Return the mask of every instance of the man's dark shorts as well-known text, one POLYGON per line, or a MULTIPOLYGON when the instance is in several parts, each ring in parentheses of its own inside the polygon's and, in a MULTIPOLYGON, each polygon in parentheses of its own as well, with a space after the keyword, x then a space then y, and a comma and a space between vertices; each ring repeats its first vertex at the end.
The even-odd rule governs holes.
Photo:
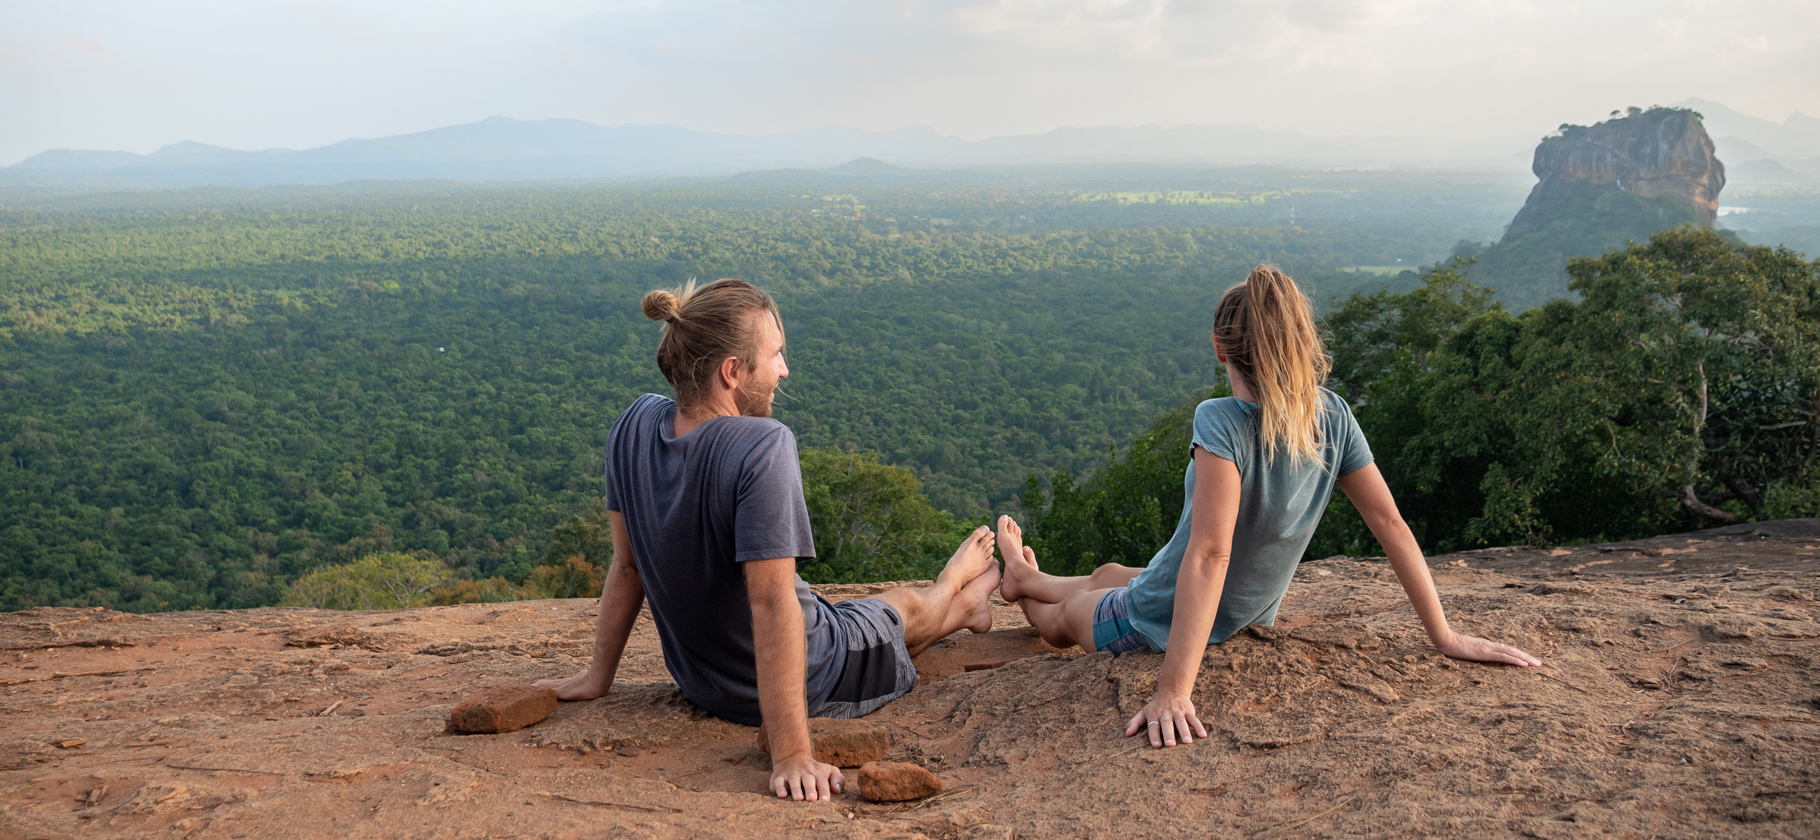
POLYGON ((832 693, 820 707, 810 710, 810 717, 857 718, 873 711, 908 692, 915 685, 916 673, 906 646, 904 624, 896 609, 883 601, 864 599, 834 603, 832 608, 847 637, 847 652, 841 675, 832 693))

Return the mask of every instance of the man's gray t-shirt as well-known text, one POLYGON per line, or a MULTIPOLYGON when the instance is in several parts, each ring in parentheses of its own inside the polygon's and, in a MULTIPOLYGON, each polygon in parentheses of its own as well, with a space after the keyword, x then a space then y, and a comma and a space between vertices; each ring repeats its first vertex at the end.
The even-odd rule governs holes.
MULTIPOLYGON (((622 515, 668 669, 686 697, 718 717, 748 726, 761 723, 750 602, 741 562, 764 559, 815 556, 795 440, 789 428, 772 418, 720 417, 707 420, 685 436, 674 435, 675 402, 663 396, 647 394, 639 398, 614 424, 606 449, 606 508, 622 515)), ((832 692, 840 675, 848 641, 830 606, 798 576, 796 586, 807 635, 806 701, 809 709, 817 709, 832 692)))
MULTIPOLYGON (((1231 397, 1203 401, 1196 409, 1193 425, 1193 445, 1236 464, 1241 478, 1241 495, 1227 573, 1209 642, 1218 643, 1250 624, 1272 624, 1294 572, 1332 496, 1337 479, 1369 465, 1374 457, 1345 400, 1324 388, 1320 391, 1324 409, 1320 424, 1321 461, 1307 461, 1279 451, 1274 459, 1266 461, 1257 426, 1258 405, 1231 397)), ((1189 540, 1195 487, 1195 463, 1191 460, 1185 475, 1185 504, 1173 537, 1128 586, 1126 597, 1130 620, 1156 651, 1167 648, 1174 610, 1177 574, 1189 540)))

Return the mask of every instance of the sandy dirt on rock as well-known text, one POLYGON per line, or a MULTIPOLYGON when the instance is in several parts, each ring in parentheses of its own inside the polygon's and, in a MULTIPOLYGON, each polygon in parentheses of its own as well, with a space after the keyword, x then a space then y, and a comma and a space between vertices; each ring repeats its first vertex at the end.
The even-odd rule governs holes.
MULTIPOLYGON (((782 803, 766 793, 768 758, 752 746, 754 730, 708 717, 680 695, 666 673, 648 617, 641 620, 613 692, 601 700, 566 704, 533 728, 497 735, 445 735, 451 706, 481 689, 577 672, 591 655, 593 600, 539 601, 365 613, 277 609, 144 615, 48 608, 0 615, 0 837, 294 838, 928 837, 933 838, 1423 836, 1470 837, 1820 837, 1820 679, 1814 597, 1820 584, 1820 520, 1789 520, 1600 547, 1489 550, 1431 559, 1450 618, 1459 630, 1518 645, 1545 659, 1539 670, 1454 662, 1432 651, 1386 563, 1338 558, 1303 564, 1274 628, 1252 628, 1207 652, 1194 696, 1212 738, 1161 752, 1122 737, 1123 724, 1151 695, 1161 656, 1089 654, 1045 647, 1013 607, 998 606, 992 633, 951 637, 919 657, 920 686, 868 719, 890 730, 893 759, 931 768, 947 790, 925 801, 875 806, 848 793, 829 803, 782 803)), ((864 597, 879 586, 821 587, 831 599, 864 597)))

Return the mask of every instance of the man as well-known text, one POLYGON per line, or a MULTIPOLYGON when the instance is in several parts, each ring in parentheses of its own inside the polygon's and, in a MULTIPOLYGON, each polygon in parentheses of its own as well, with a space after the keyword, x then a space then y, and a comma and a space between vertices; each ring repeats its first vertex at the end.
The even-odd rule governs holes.
POLYGON ((724 278, 699 289, 649 292, 641 302, 646 316, 666 323, 656 358, 677 399, 644 394, 615 423, 606 450, 606 497, 616 552, 600 600, 595 657, 589 669, 568 679, 539 681, 565 700, 594 699, 607 693, 641 605, 649 601, 667 668, 685 695, 714 715, 745 725, 767 724, 773 767, 770 786, 778 796, 814 802, 841 791, 844 781, 839 769, 814 760, 807 717, 859 717, 910 690, 916 678, 910 658, 933 642, 964 627, 978 633, 992 627, 988 597, 1000 581, 991 530, 982 526, 965 540, 931 587, 891 589, 873 598, 830 605, 795 574, 796 561, 815 556, 795 442, 789 429, 770 417, 775 388, 788 375, 781 324, 775 302, 745 281, 724 278))

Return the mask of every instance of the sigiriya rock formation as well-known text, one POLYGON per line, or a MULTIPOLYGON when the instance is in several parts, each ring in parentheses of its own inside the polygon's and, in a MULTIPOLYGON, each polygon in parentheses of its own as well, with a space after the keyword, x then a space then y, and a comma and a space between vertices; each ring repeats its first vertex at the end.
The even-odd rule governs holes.
POLYGON ((1545 139, 1536 151, 1532 168, 1539 181, 1506 232, 1503 242, 1540 230, 1562 206, 1587 194, 1589 188, 1604 191, 1622 191, 1644 198, 1670 197, 1692 208, 1699 224, 1711 226, 1717 217, 1718 196, 1725 183, 1724 166, 1715 156, 1715 148, 1697 113, 1684 109, 1656 108, 1589 126, 1563 125, 1561 135, 1545 139))

